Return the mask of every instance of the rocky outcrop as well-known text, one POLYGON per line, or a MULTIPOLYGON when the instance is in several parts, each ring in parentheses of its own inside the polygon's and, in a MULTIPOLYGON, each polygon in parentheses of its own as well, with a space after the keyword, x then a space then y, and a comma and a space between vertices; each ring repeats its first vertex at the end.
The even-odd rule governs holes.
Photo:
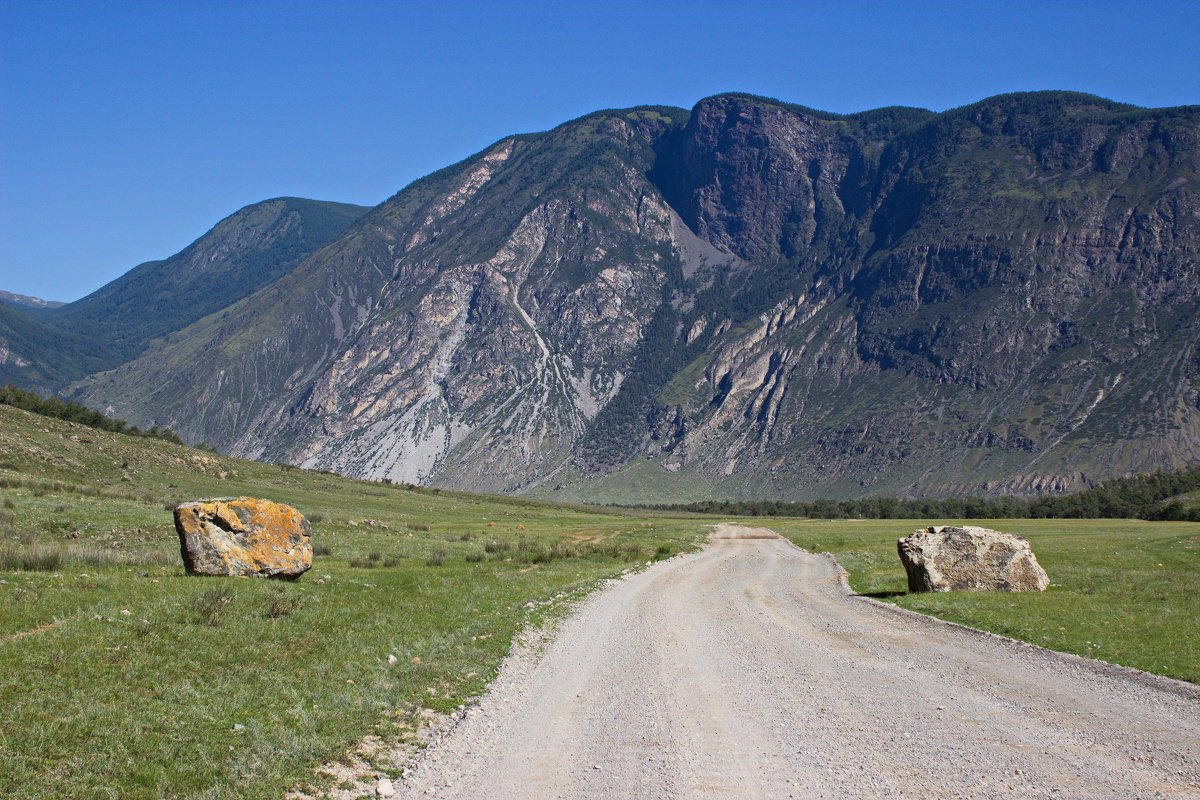
POLYGON ((294 580, 312 567, 311 527, 305 517, 292 507, 260 499, 240 497, 214 499, 184 503, 174 508, 174 518, 186 571, 191 575, 264 577, 294 580))
POLYGON ((1045 591, 1049 584, 1047 574, 1037 561, 1027 540, 1016 535, 973 526, 934 526, 916 531, 898 541, 898 552, 907 574, 909 592, 974 591, 1045 591))
POLYGON ((0 301, 7 302, 15 305, 33 308, 57 308, 66 304, 60 301, 49 301, 36 297, 18 294, 6 291, 0 291, 0 301))
POLYGON ((794 125, 827 129, 821 136, 789 137, 779 117, 745 110, 745 98, 724 98, 698 106, 689 122, 685 175, 671 185, 685 216, 755 265, 746 279, 790 287, 750 318, 731 316, 695 362, 676 376, 665 400, 682 403, 691 425, 662 467, 700 480, 663 483, 692 496, 789 497, 1036 493, 1073 491, 1117 474, 1181 468, 1200 457, 1200 331, 1187 321, 1200 313, 1200 182, 1200 112, 1136 111, 1082 95, 1049 94, 995 97, 897 133, 881 151, 835 149, 852 120, 834 126, 811 111, 775 109, 794 125), (730 189, 754 176, 775 189, 738 228, 728 226, 730 189), (795 197, 825 198, 785 213, 782 206, 795 197), (808 176, 796 170, 809 154, 814 166, 808 176), (877 176, 875 185, 862 182, 862 169, 877 176), (811 233, 795 245, 795 227, 811 233), (1063 182, 1081 188, 1064 196, 1063 182), (784 174, 796 185, 781 189, 784 174))

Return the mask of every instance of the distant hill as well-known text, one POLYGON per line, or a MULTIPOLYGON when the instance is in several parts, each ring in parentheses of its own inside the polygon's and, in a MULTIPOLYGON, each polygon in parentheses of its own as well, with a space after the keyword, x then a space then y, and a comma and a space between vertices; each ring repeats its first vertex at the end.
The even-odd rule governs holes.
MULTIPOLYGON (((1000 95, 945 113, 898 107, 841 116, 743 93, 710 96, 689 110, 657 106, 595 112, 543 133, 511 136, 404 189, 319 247, 252 282, 214 276, 169 282, 208 263, 199 249, 169 270, 146 264, 115 290, 33 317, 74 336, 102 330, 115 368, 74 382, 72 396, 145 427, 152 423, 241 456, 296 463, 366 477, 478 490, 624 502, 687 501, 716 497, 793 499, 1066 493, 1115 476, 1185 468, 1200 458, 1200 107, 1142 109, 1071 91, 1000 95)), ((238 248, 275 251, 235 235, 238 248)))
POLYGON ((59 301, 48 301, 40 298, 18 294, 6 291, 0 291, 0 301, 14 305, 32 308, 56 308, 66 303, 59 301))
POLYGON ((179 331, 197 320, 251 294, 287 273, 314 251, 334 240, 369 209, 353 205, 293 198, 279 198, 250 205, 229 216, 181 252, 165 260, 144 263, 89 295, 72 303, 14 309, 0 316, 0 345, 11 352, 7 359, 0 358, 0 382, 9 381, 43 392, 54 392, 84 375, 109 369, 137 357, 157 338, 179 331))
POLYGON ((45 394, 51 393, 69 382, 111 367, 114 360, 110 349, 105 342, 82 335, 64 331, 30 316, 17 306, 0 302, 0 384, 11 382, 45 394))

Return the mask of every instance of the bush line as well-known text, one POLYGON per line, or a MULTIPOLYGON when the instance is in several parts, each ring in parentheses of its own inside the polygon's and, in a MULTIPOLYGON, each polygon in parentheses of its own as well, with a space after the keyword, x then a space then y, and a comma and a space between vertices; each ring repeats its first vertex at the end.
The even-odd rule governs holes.
POLYGON ((627 507, 737 516, 779 516, 834 519, 894 519, 935 517, 961 519, 1065 519, 1130 518, 1151 521, 1200 521, 1200 504, 1187 506, 1176 496, 1200 489, 1200 468, 1200 464, 1178 471, 1167 471, 1110 480, 1074 494, 1026 499, 1013 497, 991 498, 976 497, 933 499, 868 498, 853 500, 777 501, 769 500, 747 501, 727 500, 703 501, 684 504, 658 504, 627 507))

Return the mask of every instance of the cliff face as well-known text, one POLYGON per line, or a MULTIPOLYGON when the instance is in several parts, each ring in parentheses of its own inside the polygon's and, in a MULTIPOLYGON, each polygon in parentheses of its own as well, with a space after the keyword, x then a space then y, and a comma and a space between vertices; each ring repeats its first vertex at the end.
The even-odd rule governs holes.
MULTIPOLYGON (((666 467, 701 474, 738 494, 854 494, 872 492, 1062 491, 1081 487, 1090 478, 1188 463, 1199 456, 1197 344, 1200 113, 1124 113, 1084 97, 1000 97, 932 120, 893 139, 878 154, 845 146, 828 124, 826 138, 792 136, 790 149, 775 143, 792 129, 777 122, 772 162, 764 168, 756 139, 745 157, 726 143, 710 158, 692 156, 694 213, 700 230, 715 230, 739 255, 765 263, 782 258, 800 274, 746 332, 715 342, 702 357, 697 379, 672 388, 693 399, 681 406, 695 418, 695 428, 680 438, 666 467), (766 186, 796 180, 792 191, 769 194, 801 201, 759 216, 730 236, 720 188, 751 181, 756 173, 766 186), (785 222, 806 233, 797 245, 785 222), (808 183, 793 163, 810 163, 808 183)), ((697 124, 697 142, 735 142, 737 137, 706 134, 712 126, 697 124)))
POLYGON ((663 107, 599 112, 543 134, 513 137, 407 188, 268 287, 175 335, 171 344, 76 386, 81 398, 138 422, 152 422, 241 455, 327 468, 354 475, 483 490, 620 500, 1023 491, 1064 491, 1124 472, 1176 466, 1200 459, 1200 274, 1200 109, 1137 110, 1084 95, 1042 93, 999 97, 943 114, 895 108, 842 117, 737 94, 709 98, 689 113, 663 107))

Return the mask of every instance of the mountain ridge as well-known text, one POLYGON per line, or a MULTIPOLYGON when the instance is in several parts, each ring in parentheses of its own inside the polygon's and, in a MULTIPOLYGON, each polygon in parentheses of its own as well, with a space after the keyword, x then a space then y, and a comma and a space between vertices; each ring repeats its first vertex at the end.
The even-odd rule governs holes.
POLYGON ((55 308, 66 304, 61 301, 49 301, 41 298, 0 290, 0 301, 14 305, 32 308, 55 308))
POLYGON ((595 112, 541 133, 514 135, 404 188, 275 281, 183 329, 136 360, 74 384, 75 396, 141 424, 159 424, 242 455, 414 483, 584 499, 837 496, 1063 492, 1130 472, 1176 468, 1200 459, 1200 364, 1196 357, 1200 108, 1142 109, 1076 92, 1000 95, 944 113, 893 107, 843 116, 734 92, 703 99, 691 111, 651 106, 595 112))

